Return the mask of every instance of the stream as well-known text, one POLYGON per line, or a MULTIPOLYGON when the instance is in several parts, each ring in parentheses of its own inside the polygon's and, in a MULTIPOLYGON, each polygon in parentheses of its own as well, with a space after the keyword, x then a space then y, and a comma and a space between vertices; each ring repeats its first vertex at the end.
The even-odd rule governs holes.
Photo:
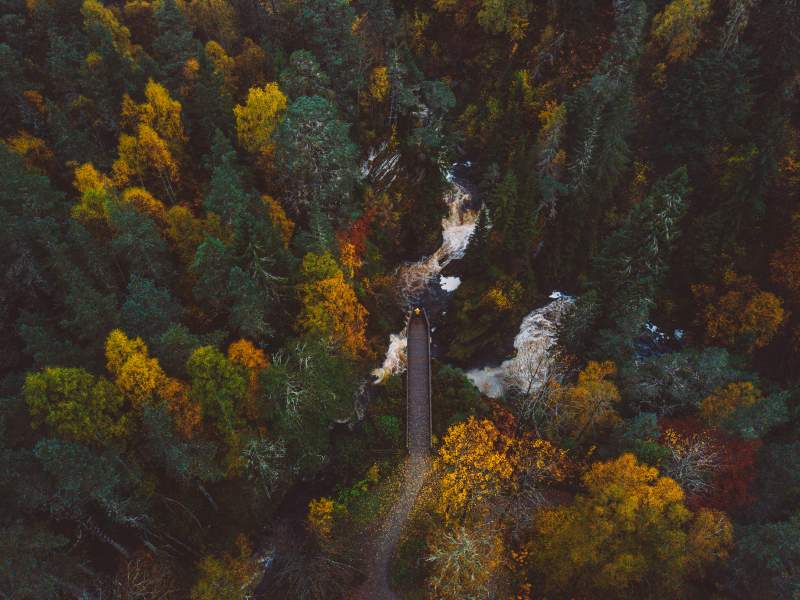
MULTIPOLYGON (((456 273, 443 277, 442 272, 450 263, 464 256, 476 223, 480 207, 476 201, 474 188, 464 176, 471 165, 467 162, 453 164, 445 174, 450 185, 445 198, 449 212, 442 220, 442 244, 434 253, 415 262, 407 263, 400 267, 397 273, 398 294, 402 308, 406 313, 415 305, 425 306, 432 324, 432 351, 435 356, 437 346, 434 335, 437 316, 445 314, 449 302, 462 280, 456 273)), ((519 332, 514 341, 514 356, 495 366, 487 366, 468 371, 467 376, 483 394, 491 398, 501 398, 510 387, 532 392, 546 380, 554 369, 553 349, 560 320, 575 299, 557 290, 550 295, 551 302, 530 312, 522 321, 519 332)), ((401 332, 390 334, 386 354, 381 366, 373 370, 374 384, 380 384, 392 375, 406 371, 406 327, 401 332)))
MULTIPOLYGON (((403 311, 407 313, 414 305, 424 305, 432 322, 445 310, 450 298, 461 282, 457 275, 442 277, 442 271, 453 261, 463 257, 477 220, 479 206, 475 206, 474 193, 470 184, 455 174, 470 167, 469 162, 454 164, 445 175, 450 185, 445 198, 449 213, 441 220, 443 243, 434 253, 417 261, 402 265, 396 274, 398 298, 403 311)), ((390 334, 387 352, 381 366, 373 370, 374 384, 380 384, 392 375, 404 372, 406 368, 406 327, 401 332, 390 334)), ((435 341, 431 346, 435 352, 435 341)))

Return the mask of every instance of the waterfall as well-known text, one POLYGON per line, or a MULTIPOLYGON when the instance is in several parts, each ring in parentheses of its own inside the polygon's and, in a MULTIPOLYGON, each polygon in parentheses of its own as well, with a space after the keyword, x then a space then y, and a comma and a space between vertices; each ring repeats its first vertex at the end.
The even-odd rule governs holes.
POLYGON ((553 352, 559 323, 565 312, 574 302, 573 298, 560 292, 553 292, 550 296, 551 302, 530 312, 523 320, 518 333, 514 341, 515 355, 498 366, 493 366, 470 370, 466 375, 483 394, 492 398, 501 398, 509 389, 516 389, 528 394, 542 385, 551 374, 554 366, 553 352))
MULTIPOLYGON (((419 301, 432 285, 436 285, 446 293, 452 293, 460 283, 460 277, 441 277, 442 270, 452 261, 463 257, 468 245, 477 220, 478 212, 469 208, 472 194, 448 172, 447 179, 450 184, 445 196, 449 212, 442 220, 442 244, 433 254, 416 262, 403 265, 397 273, 397 287, 402 306, 406 310, 419 301)), ((389 345, 382 366, 372 371, 376 385, 382 382, 390 375, 403 372, 406 367, 406 327, 402 331, 389 337, 389 345)))

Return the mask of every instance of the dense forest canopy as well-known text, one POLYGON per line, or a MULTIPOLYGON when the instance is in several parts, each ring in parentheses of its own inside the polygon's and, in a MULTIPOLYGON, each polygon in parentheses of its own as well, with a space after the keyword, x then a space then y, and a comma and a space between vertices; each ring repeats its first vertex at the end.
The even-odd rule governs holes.
POLYGON ((388 569, 393 592, 406 599, 663 598, 787 599, 800 597, 800 0, 0 0, 0 597, 12 599, 351 598, 375 568, 369 550, 404 483, 406 399, 402 368, 371 382, 392 333, 402 330, 409 298, 402 288, 401 265, 432 255, 436 290, 432 463, 388 569), (552 290, 563 290, 552 345, 511 347, 523 318, 547 304, 552 290), (443 223, 457 211, 471 214, 466 252, 438 265, 443 223), (512 358, 499 395, 477 389, 472 370, 512 358), (459 276, 445 293, 437 287, 440 270, 459 276), (456 183, 469 202, 453 204, 456 183))

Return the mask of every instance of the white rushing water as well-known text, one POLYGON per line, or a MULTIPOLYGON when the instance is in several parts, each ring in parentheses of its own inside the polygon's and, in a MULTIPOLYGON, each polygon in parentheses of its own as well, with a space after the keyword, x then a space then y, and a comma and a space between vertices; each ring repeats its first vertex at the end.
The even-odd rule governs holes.
POLYGON ((444 291, 449 292, 453 292, 460 286, 461 282, 461 278, 457 276, 448 276, 450 277, 440 276, 440 286, 444 291))
POLYGON ((558 326, 567 308, 574 302, 574 298, 555 291, 550 297, 552 301, 528 314, 523 320, 519 331, 514 341, 515 355, 498 366, 475 369, 467 372, 467 376, 482 393, 492 398, 501 398, 508 389, 514 388, 525 393, 533 391, 547 380, 554 366, 553 352, 558 326))
MULTIPOLYGON (((461 282, 459 277, 440 277, 441 272, 451 261, 463 257, 474 229, 478 214, 469 208, 471 196, 468 190, 460 184, 448 172, 447 179, 450 183, 445 199, 448 206, 448 213, 442 220, 442 231, 443 243, 433 254, 414 263, 404 265, 399 271, 397 277, 397 288, 404 308, 410 308, 432 282, 438 279, 440 287, 446 292, 453 292, 461 282)), ((400 332, 390 335, 389 346, 383 364, 372 372, 376 383, 382 383, 390 375, 403 372, 406 367, 406 328, 400 332)))

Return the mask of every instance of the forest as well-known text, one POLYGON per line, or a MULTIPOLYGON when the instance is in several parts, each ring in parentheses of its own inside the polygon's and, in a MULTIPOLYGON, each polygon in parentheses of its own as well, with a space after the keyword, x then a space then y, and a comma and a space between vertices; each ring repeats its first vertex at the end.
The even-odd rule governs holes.
POLYGON ((11 600, 343 600, 800 599, 800 0, 0 0, 0 598, 11 600), (413 307, 430 315, 430 452, 409 455, 405 325, 413 307))

